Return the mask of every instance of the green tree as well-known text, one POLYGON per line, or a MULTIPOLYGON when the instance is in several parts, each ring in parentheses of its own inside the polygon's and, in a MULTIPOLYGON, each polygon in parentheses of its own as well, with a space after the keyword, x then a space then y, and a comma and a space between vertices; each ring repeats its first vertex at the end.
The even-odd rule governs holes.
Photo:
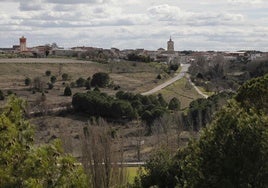
POLYGON ((77 87, 84 87, 86 82, 87 81, 83 78, 81 77, 77 79, 76 82, 77 87))
POLYGON ((85 86, 87 90, 90 90, 91 88, 91 84, 90 80, 86 80, 85 82, 85 86))
POLYGON ((0 187, 87 187, 87 178, 85 175, 81 166, 75 165, 75 160, 71 156, 64 154, 59 142, 57 141, 48 145, 43 145, 38 147, 34 146, 33 137, 34 139, 34 132, 30 122, 24 119, 24 113, 26 105, 25 101, 14 96, 10 96, 8 103, 5 107, 3 112, 0 115, 0 187))
POLYGON ((45 72, 46 76, 50 76, 51 75, 51 71, 49 70, 48 70, 45 72))
MULTIPOLYGON (((258 89, 262 88, 265 83, 262 78, 245 83, 251 85, 252 81, 255 88, 261 95, 250 95, 255 103, 249 106, 248 103, 238 102, 233 99, 215 115, 210 125, 202 130, 199 140, 190 142, 187 147, 180 149, 172 160, 174 163, 164 170, 164 176, 170 180, 169 183, 175 183, 179 187, 196 187, 200 188, 213 187, 251 187, 266 188, 268 184, 268 131, 267 127, 268 123, 268 119, 265 107, 259 106, 257 98, 263 101, 262 93, 258 89), (254 85, 259 85, 259 88, 254 85)), ((149 172, 146 176, 140 176, 141 182, 150 182, 142 187, 147 187, 156 185, 160 187, 157 176, 149 172)), ((163 164, 168 163, 171 159, 162 157, 159 155, 153 158, 154 164, 150 169, 164 169, 165 165, 159 165, 158 158, 164 159, 163 164)), ((245 90, 240 89, 241 95, 245 92, 251 91, 251 88, 244 86, 245 90)), ((250 100, 246 98, 244 100, 250 100)))
POLYGON ((198 176, 192 173, 193 177, 188 179, 192 179, 189 183, 194 187, 267 187, 268 183, 268 131, 267 127, 268 123, 268 118, 264 115, 259 115, 252 110, 248 111, 242 108, 234 102, 232 102, 218 114, 210 126, 206 128, 196 146, 196 152, 187 156, 195 162, 184 165, 189 169, 193 168, 193 164, 195 164, 194 168, 198 172, 198 176))
POLYGON ((4 100, 5 98, 4 94, 2 90, 0 90, 0 100, 4 100))
POLYGON ((70 86, 66 86, 64 90, 64 96, 71 96, 72 94, 72 92, 70 86))
POLYGON ((264 75, 264 76, 252 79, 248 81, 240 87, 237 94, 235 98, 238 102, 240 102, 242 106, 248 109, 253 108, 254 108, 258 110, 264 110, 267 114, 268 110, 268 74, 264 75))
POLYGON ((29 86, 31 84, 31 80, 28 76, 27 78, 25 78, 24 82, 26 86, 29 86))
POLYGON ((51 76, 50 80, 53 85, 57 80, 56 76, 51 76))
POLYGON ((91 79, 91 84, 92 86, 105 87, 109 84, 110 79, 108 74, 103 72, 97 72, 99 73, 95 73, 93 76, 92 81, 91 79))
POLYGON ((63 81, 67 81, 69 77, 70 76, 66 73, 63 73, 62 75, 62 79, 63 81))
POLYGON ((175 174, 172 173, 171 169, 173 168, 175 161, 173 160, 173 156, 168 150, 164 149, 160 149, 156 151, 151 155, 149 160, 147 160, 145 166, 144 165, 145 172, 141 174, 141 176, 140 183, 142 187, 147 187, 156 186, 160 188, 174 188, 176 185, 176 178, 175 174))
POLYGON ((158 93, 158 100, 161 106, 165 108, 166 106, 167 108, 167 103, 163 97, 164 96, 160 93, 159 95, 158 93))
POLYGON ((169 103, 168 108, 171 110, 179 110, 180 108, 180 101, 175 97, 171 99, 169 103))

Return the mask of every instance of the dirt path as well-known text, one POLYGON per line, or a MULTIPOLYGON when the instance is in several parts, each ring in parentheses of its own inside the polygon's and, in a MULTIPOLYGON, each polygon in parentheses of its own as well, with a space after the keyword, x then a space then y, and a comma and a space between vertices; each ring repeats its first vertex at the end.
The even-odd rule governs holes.
POLYGON ((188 69, 190 66, 190 64, 181 64, 182 70, 181 68, 180 74, 179 72, 176 76, 162 84, 146 92, 140 94, 145 95, 149 95, 155 93, 168 86, 180 79, 183 78, 188 70, 188 69))
POLYGON ((205 98, 208 98, 209 96, 205 94, 193 83, 189 77, 189 75, 186 76, 189 82, 195 89, 199 94, 205 98))

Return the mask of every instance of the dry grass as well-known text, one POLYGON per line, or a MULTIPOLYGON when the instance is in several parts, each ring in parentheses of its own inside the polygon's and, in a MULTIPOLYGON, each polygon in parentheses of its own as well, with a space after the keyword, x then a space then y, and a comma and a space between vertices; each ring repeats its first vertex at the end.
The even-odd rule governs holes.
MULTIPOLYGON (((31 102, 35 101, 39 97, 40 93, 33 94, 29 91, 26 91, 30 88, 24 85, 24 81, 27 76, 33 80, 36 77, 41 77, 45 82, 49 83, 50 78, 45 75, 46 70, 50 70, 52 75, 57 76, 57 81, 53 89, 48 91, 47 95, 47 104, 57 104, 69 102, 71 101, 71 97, 63 97, 64 85, 61 76, 64 72, 70 76, 70 80, 64 83, 74 82, 80 77, 87 78, 97 72, 108 72, 114 84, 120 85, 122 90, 138 93, 143 92, 157 85, 159 81, 155 79, 162 70, 154 64, 150 63, 130 62, 115 62, 107 64, 103 64, 86 61, 81 61, 69 59, 42 59, 0 59, 0 90, 13 90, 17 95, 26 99, 31 102)), ((73 88, 72 93, 81 92, 85 92, 85 88, 73 88)), ((113 94, 117 92, 112 89, 104 89, 103 91, 113 94)), ((165 82, 164 78, 161 82, 165 82)))

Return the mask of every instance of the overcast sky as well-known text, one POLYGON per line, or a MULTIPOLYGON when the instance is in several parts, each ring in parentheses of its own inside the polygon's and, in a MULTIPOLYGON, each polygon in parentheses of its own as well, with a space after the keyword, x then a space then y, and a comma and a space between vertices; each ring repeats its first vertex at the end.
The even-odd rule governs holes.
POLYGON ((161 47, 166 48, 166 43, 170 35, 175 43, 175 50, 241 50, 239 49, 268 51, 268 0, 158 0, 130 0, 126 1, 122 0, 0 0, 0 47, 10 47, 14 44, 18 44, 20 36, 24 35, 27 39, 27 46, 41 45, 55 42, 60 46, 66 47, 81 46, 89 46, 107 48, 115 47, 121 49, 129 49, 142 48, 150 50, 155 50, 161 47))

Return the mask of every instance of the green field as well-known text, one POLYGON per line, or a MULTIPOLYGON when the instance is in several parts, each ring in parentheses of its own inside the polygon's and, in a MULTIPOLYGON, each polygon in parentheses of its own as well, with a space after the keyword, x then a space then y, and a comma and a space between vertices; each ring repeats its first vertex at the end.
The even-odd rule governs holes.
POLYGON ((200 96, 194 88, 188 81, 185 77, 175 82, 169 86, 158 92, 161 93, 168 102, 171 98, 176 97, 180 100, 181 104, 181 109, 183 109, 189 106, 190 102, 198 98, 200 98, 203 96, 200 96))

